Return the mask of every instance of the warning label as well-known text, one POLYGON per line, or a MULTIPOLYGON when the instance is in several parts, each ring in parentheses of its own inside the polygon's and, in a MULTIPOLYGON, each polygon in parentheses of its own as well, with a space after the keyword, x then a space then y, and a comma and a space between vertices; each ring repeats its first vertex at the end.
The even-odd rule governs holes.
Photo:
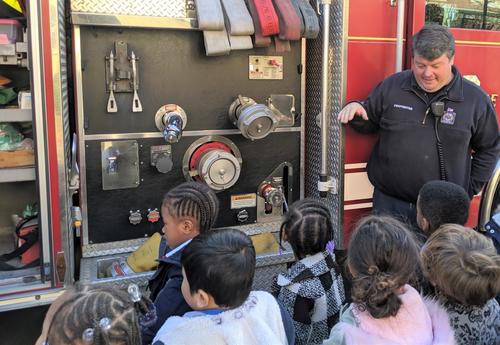
POLYGON ((251 55, 249 58, 249 79, 266 80, 283 80, 283 56, 255 56, 251 55))
POLYGON ((256 205, 256 194, 254 193, 248 193, 250 194, 232 195, 231 198, 231 209, 236 209, 248 207, 255 207, 256 205))

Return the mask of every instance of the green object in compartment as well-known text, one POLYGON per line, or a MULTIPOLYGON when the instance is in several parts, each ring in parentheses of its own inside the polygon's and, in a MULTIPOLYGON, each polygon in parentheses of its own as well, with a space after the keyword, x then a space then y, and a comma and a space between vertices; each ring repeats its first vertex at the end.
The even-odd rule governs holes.
POLYGON ((19 144, 24 138, 16 126, 10 123, 0 123, 0 150, 5 151, 15 150, 19 145, 19 144))
POLYGON ((17 92, 15 92, 13 88, 0 88, 0 105, 6 105, 17 98, 17 92))
POLYGON ((35 204, 30 204, 26 205, 26 206, 22 213, 22 216, 24 219, 32 217, 38 215, 38 207, 37 203, 33 203, 35 204))

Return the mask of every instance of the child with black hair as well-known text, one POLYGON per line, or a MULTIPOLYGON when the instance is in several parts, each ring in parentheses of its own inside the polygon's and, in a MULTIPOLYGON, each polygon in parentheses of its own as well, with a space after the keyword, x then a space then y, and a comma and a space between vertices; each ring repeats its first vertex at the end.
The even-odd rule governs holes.
POLYGON ((417 223, 426 236, 429 236, 442 225, 448 223, 463 225, 467 222, 469 211, 470 201, 469 196, 465 190, 460 186, 447 181, 436 180, 427 182, 420 190, 418 195, 416 207, 417 211, 417 223))
POLYGON ((500 292, 500 258, 491 240, 472 230, 456 224, 445 224, 432 234, 422 249, 421 256, 424 272, 431 283, 435 286, 438 299, 444 306, 448 313, 451 324, 455 332, 455 337, 457 344, 496 345, 500 344, 500 307, 494 297, 500 292))
POLYGON ((367 344, 386 345, 403 344, 407 345, 454 344, 453 332, 449 324, 448 316, 443 308, 435 302, 423 299, 415 289, 407 284, 415 273, 419 261, 417 245, 410 231, 400 222, 390 217, 378 216, 368 216, 360 221, 351 236, 348 248, 347 263, 352 279, 352 303, 341 311, 340 322, 333 327, 329 339, 324 342, 325 345, 352 344, 367 344))
POLYGON ((213 226, 217 217, 219 204, 216 194, 206 185, 199 182, 185 182, 175 187, 165 194, 162 202, 161 213, 164 224, 163 230, 164 238, 160 245, 159 267, 149 282, 150 296, 157 309, 158 318, 155 324, 142 331, 143 344, 150 344, 158 330, 169 317, 175 315, 180 316, 191 309, 184 299, 181 292, 182 274, 180 259, 182 252, 192 239, 201 234, 209 231, 213 226))
POLYGON ((297 260, 286 272, 277 276, 274 288, 274 292, 278 299, 285 307, 293 318, 296 334, 296 344, 320 344, 327 338, 332 327, 337 322, 340 309, 345 300, 345 294, 341 271, 333 253, 333 228, 330 213, 327 207, 318 201, 306 198, 291 205, 289 211, 285 214, 280 233, 280 238, 290 243, 297 260))
POLYGON ((42 333, 35 345, 139 345, 141 341, 141 328, 146 327, 156 321, 156 315, 154 306, 148 298, 142 296, 137 285, 131 283, 127 290, 106 286, 91 287, 76 284, 53 302, 46 315, 43 325, 42 333))
POLYGON ((239 230, 226 229, 209 232, 198 236, 184 249, 181 259, 183 276, 182 291, 184 298, 194 311, 186 313, 183 317, 172 316, 161 328, 153 341, 153 345, 197 344, 224 345, 228 344, 249 345, 267 344, 271 345, 288 344, 286 332, 278 304, 270 293, 259 291, 251 291, 255 268, 255 250, 249 237, 239 230))

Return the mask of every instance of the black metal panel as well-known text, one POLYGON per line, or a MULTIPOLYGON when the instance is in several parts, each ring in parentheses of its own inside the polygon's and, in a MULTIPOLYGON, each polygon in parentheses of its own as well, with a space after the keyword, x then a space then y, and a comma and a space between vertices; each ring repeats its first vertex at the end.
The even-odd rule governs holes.
POLYGON ((258 102, 264 102, 270 94, 294 94, 296 101, 295 108, 300 110, 300 75, 297 69, 301 58, 300 41, 292 42, 292 51, 284 54, 276 54, 274 47, 240 51, 232 51, 230 55, 219 57, 206 57, 202 32, 194 31, 113 28, 101 27, 81 27, 81 37, 84 110, 86 134, 146 132, 157 131, 154 122, 154 115, 161 106, 168 103, 178 104, 188 113, 187 130, 226 129, 234 127, 228 120, 227 111, 232 101, 240 94, 254 98, 258 102), (129 53, 133 50, 139 58, 140 81, 139 94, 143 109, 141 113, 132 113, 132 93, 115 93, 119 112, 111 114, 105 112, 108 96, 105 83, 105 58, 119 39, 128 43, 129 53), (248 55, 282 55, 284 61, 283 80, 248 80, 248 55))
MULTIPOLYGON (((200 137, 183 137, 180 142, 172 145, 172 156, 174 165, 173 170, 166 174, 158 173, 155 167, 150 166, 150 146, 165 144, 164 139, 139 139, 140 175, 141 181, 139 187, 119 190, 103 191, 102 186, 100 141, 87 141, 86 146, 87 199, 88 215, 89 241, 93 243, 101 243, 143 237, 161 229, 161 221, 153 225, 146 221, 147 208, 160 208, 162 196, 171 188, 185 181, 182 172, 182 158, 189 145, 200 137), (143 221, 137 225, 131 225, 128 221, 129 210, 141 210, 143 214, 143 221)), ((265 138, 257 141, 251 141, 239 135, 230 135, 226 137, 235 143, 241 153, 243 161, 241 174, 237 183, 227 191, 223 191, 217 194, 221 203, 220 212, 216 227, 243 225, 235 219, 239 210, 230 210, 230 195, 256 193, 258 185, 282 162, 287 161, 293 164, 293 200, 298 200, 300 193, 300 132, 285 132, 271 134, 265 138)), ((250 216, 246 224, 250 224, 256 222, 256 208, 246 208, 250 216)))

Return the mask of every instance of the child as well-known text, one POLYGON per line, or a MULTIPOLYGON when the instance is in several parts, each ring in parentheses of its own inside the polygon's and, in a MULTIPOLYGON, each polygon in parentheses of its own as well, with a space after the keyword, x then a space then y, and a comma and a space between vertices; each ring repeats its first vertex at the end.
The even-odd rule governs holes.
POLYGON ((110 287, 90 287, 77 284, 62 295, 52 304, 47 313, 43 325, 42 333, 37 341, 36 345, 78 345, 83 344, 104 345, 139 345, 141 341, 140 328, 155 322, 156 316, 155 310, 150 300, 142 296, 136 284, 130 284, 127 291, 110 287))
POLYGON ((333 253, 333 229, 329 210, 318 201, 311 199, 303 199, 291 205, 289 211, 285 216, 280 233, 280 238, 290 243, 297 260, 285 273, 278 274, 274 288, 276 296, 289 312, 293 319, 296 333, 296 344, 321 344, 328 336, 331 328, 337 321, 340 308, 345 301, 345 297, 343 281, 333 253), (332 248, 326 248, 328 243, 332 248))
POLYGON ((196 236, 207 231, 213 227, 218 213, 218 200, 214 192, 205 184, 197 182, 186 182, 170 190, 164 197, 161 209, 161 213, 164 224, 163 231, 165 240, 160 245, 160 251, 159 266, 149 283, 151 298, 154 302, 157 309, 158 319, 156 323, 142 332, 143 344, 150 344, 155 335, 167 318, 173 315, 182 315, 191 309, 184 299, 181 292, 182 276, 180 258, 185 246, 196 236))
POLYGON ((498 303, 494 298, 500 291, 500 257, 497 253, 490 239, 472 230, 456 224, 445 224, 432 234, 422 249, 421 254, 424 272, 437 291, 437 296, 447 310, 454 331, 457 344, 482 344, 487 345, 500 344, 500 308, 498 303))
POLYGON ((429 236, 443 224, 447 223, 451 223, 463 225, 467 222, 469 210, 470 200, 466 191, 460 186, 450 182, 437 180, 428 182, 420 189, 416 207, 417 209, 417 222, 421 230, 428 236, 429 236))
POLYGON ((270 345, 287 344, 287 338, 279 306, 271 294, 261 291, 251 291, 255 268, 255 251, 251 241, 243 232, 232 229, 207 232, 197 237, 184 249, 181 260, 183 277, 182 292, 185 299, 194 311, 186 313, 183 317, 170 317, 161 328, 153 341, 153 345, 182 344, 206 344, 215 345, 222 344, 255 345, 266 344, 270 345))
POLYGON ((445 344, 453 344, 453 333, 445 310, 435 302, 424 301, 416 290, 407 283, 415 273, 418 263, 418 249, 410 231, 401 223, 393 218, 381 216, 368 216, 359 223, 353 233, 348 247, 347 264, 352 277, 352 304, 341 311, 340 322, 333 327, 329 339, 323 344, 373 344, 377 345, 402 344, 408 345, 445 344))

